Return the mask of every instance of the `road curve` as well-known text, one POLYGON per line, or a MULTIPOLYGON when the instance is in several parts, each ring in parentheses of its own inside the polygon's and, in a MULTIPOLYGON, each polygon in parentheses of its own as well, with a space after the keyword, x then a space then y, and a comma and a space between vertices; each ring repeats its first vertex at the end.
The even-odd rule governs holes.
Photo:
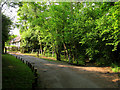
MULTIPOLYGON (((31 56, 23 55, 16 55, 24 59, 24 61, 28 61, 29 62, 38 69, 39 78, 38 79, 38 89, 41 88, 118 88, 118 87, 117 83, 112 82, 112 79, 114 78, 109 78, 109 80, 107 76, 109 75, 102 73, 98 72, 88 71, 83 68, 77 68, 81 66, 73 66, 68 64, 56 62, 49 61, 42 59, 31 56), (104 77, 102 76, 103 74, 104 76, 104 77)), ((16 56, 15 54, 14 56, 16 56)))

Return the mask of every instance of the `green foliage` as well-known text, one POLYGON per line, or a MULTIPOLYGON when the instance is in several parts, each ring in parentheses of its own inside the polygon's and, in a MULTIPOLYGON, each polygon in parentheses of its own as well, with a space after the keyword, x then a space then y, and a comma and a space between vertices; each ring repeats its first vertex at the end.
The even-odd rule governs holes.
POLYGON ((119 67, 116 63, 112 63, 111 66, 112 71, 115 72, 120 72, 120 65, 119 67))
POLYGON ((12 22, 9 17, 8 17, 3 14, 2 15, 2 53, 4 53, 5 42, 9 39, 9 32, 11 28, 10 25, 11 27, 12 22))
POLYGON ((9 34, 9 32, 11 28, 10 27, 12 23, 10 19, 8 18, 10 17, 8 17, 3 14, 2 15, 2 41, 4 41, 4 42, 8 40, 9 34))
POLYGON ((69 55, 70 57, 70 61, 72 62, 76 61, 76 63, 82 62, 85 63, 85 60, 89 59, 89 61, 94 61, 99 65, 106 65, 111 63, 114 61, 118 62, 119 61, 120 51, 120 35, 119 24, 118 26, 119 21, 118 19, 120 15, 119 12, 120 2, 94 2, 96 3, 90 2, 85 2, 81 3, 77 2, 62 2, 56 3, 59 5, 57 5, 53 2, 49 5, 44 2, 27 2, 29 3, 23 2, 18 11, 19 21, 20 24, 18 25, 20 29, 22 38, 22 47, 29 48, 27 47, 36 48, 42 50, 45 52, 53 51, 57 54, 56 55, 57 60, 61 60, 60 55, 61 57, 61 52, 65 52, 64 54, 67 60, 69 55))
MULTIPOLYGON (((4 45, 9 47, 9 45, 10 47, 9 42, 16 37, 18 36, 16 35, 9 35, 8 40, 4 43, 6 44, 4 45)), ((11 47, 12 47, 12 46, 11 45, 11 47)))

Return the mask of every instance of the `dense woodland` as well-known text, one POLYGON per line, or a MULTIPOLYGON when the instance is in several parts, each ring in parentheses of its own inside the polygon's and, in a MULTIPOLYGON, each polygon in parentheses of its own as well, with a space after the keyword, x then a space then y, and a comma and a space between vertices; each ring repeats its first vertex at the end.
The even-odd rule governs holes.
POLYGON ((120 25, 119 27, 120 19, 119 21, 120 13, 120 2, 67 2, 48 2, 20 2, 18 3, 19 7, 18 14, 19 18, 18 19, 17 26, 20 30, 21 40, 21 47, 25 49, 25 51, 30 52, 34 49, 39 49, 41 54, 45 55, 47 51, 48 52, 52 54, 56 54, 56 59, 60 61, 64 59, 69 61, 70 63, 74 63, 82 65, 83 64, 88 60, 93 63, 94 62, 98 65, 108 65, 112 63, 116 63, 120 62, 120 25))

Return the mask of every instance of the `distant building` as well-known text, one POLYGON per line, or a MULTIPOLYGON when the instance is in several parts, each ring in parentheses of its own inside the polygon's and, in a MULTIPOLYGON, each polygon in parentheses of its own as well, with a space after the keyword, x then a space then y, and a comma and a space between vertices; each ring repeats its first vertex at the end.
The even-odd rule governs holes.
POLYGON ((17 38, 12 39, 9 43, 9 45, 15 46, 19 48, 20 47, 20 43, 21 37, 19 36, 15 37, 17 38))

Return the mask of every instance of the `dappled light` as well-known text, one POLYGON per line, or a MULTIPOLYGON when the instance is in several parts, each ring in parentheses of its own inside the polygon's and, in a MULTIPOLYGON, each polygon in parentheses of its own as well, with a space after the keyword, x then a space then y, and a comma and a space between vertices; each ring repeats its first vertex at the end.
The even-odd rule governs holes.
MULTIPOLYGON (((89 78, 89 79, 94 81, 98 83, 99 86, 100 83, 102 79, 102 82, 107 84, 106 88, 107 87, 117 87, 117 82, 119 81, 115 80, 118 78, 118 75, 110 71, 110 67, 92 67, 80 66, 70 65, 64 62, 60 63, 62 62, 57 62, 53 60, 54 61, 43 59, 42 59, 35 57, 22 54, 18 55, 17 53, 16 55, 21 57, 22 58, 26 61, 32 62, 31 63, 31 64, 38 68, 38 72, 39 72, 41 79, 40 77, 40 82, 41 80, 45 83, 49 82, 49 85, 52 85, 51 81, 52 82, 54 82, 59 79, 63 80, 64 79, 60 77, 64 77, 69 81, 70 79, 74 80, 72 79, 78 79, 82 76, 83 80, 85 78, 89 78), (75 78, 70 78, 71 76, 75 78), (113 81, 114 83, 114 84, 112 83, 113 81), (44 81, 45 80, 47 81, 44 81), (111 85, 113 86, 110 86, 111 85)), ((106 86, 104 86, 105 84, 101 85, 104 87, 106 86)), ((76 84, 76 85, 80 86, 77 84, 76 84)), ((63 81, 62 83, 64 84, 63 81)), ((75 81, 76 83, 76 80, 75 81)), ((59 87, 59 84, 58 85, 59 87)))
POLYGON ((115 82, 118 82, 120 85, 120 79, 115 79, 111 81, 115 82))
POLYGON ((85 71, 84 70, 86 71, 93 72, 98 72, 102 73, 111 72, 112 73, 112 71, 110 69, 110 67, 90 67, 78 66, 66 65, 56 64, 58 65, 54 64, 49 63, 45 64, 44 65, 50 66, 63 67, 68 67, 73 69, 77 69, 78 71, 81 70, 85 71))
POLYGON ((63 68, 70 68, 75 71, 81 74, 86 73, 94 73, 96 75, 102 74, 98 77, 100 77, 109 78, 107 80, 110 82, 117 82, 117 84, 120 79, 117 78, 119 78, 118 75, 118 74, 113 73, 109 68, 111 67, 83 67, 79 66, 65 65, 58 64, 54 63, 56 64, 50 63, 45 64, 47 63, 43 64, 46 65, 50 67, 54 67, 57 69, 55 70, 60 70, 61 66, 63 68))
MULTIPOLYGON (((120 77, 120 38, 119 22, 118 18, 120 17, 119 10, 120 2, 111 2, 108 0, 104 0, 107 2, 88 2, 72 2, 53 2, 52 0, 37 2, 7 2, 6 0, 2 4, 2 20, 2 55, 10 54, 15 56, 14 61, 15 61, 13 66, 10 62, 5 71, 9 70, 13 70, 14 75, 17 70, 14 71, 16 65, 27 65, 25 66, 31 68, 31 72, 35 74, 35 82, 32 89, 39 90, 40 87, 45 88, 114 88, 118 87, 117 84, 120 80, 118 77, 120 77), (18 31, 19 35, 15 35, 8 33, 16 30, 14 33, 18 31), (11 17, 13 10, 15 15, 16 16, 11 17), (6 12, 10 11, 11 13, 6 12)), ((28 70, 25 72, 28 73, 29 69, 23 68, 24 66, 16 69, 28 70)), ((20 80, 24 81, 24 77, 20 80)), ((5 77, 6 79, 9 75, 5 77)), ((28 81, 33 81, 29 79, 28 81)), ((2 67, 4 68, 5 64, 2 67)))

